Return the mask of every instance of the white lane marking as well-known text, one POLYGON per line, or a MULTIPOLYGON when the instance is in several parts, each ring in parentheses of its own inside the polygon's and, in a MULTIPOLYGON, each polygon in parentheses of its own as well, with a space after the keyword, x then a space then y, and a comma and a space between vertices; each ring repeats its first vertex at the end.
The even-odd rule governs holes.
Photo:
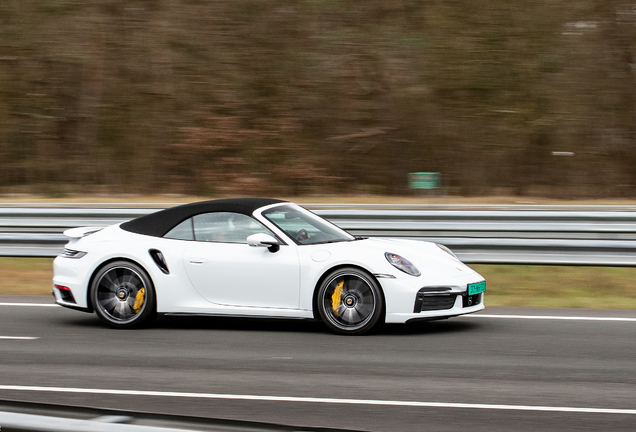
POLYGON ((35 337, 19 336, 0 336, 0 340, 34 340, 39 339, 39 337, 35 337))
POLYGON ((59 305, 55 304, 47 304, 27 303, 0 303, 0 306, 10 306, 31 307, 60 307, 59 305))
POLYGON ((100 389, 26 386, 6 385, 0 385, 0 390, 13 391, 27 391, 86 394, 148 396, 208 399, 243 400, 277 402, 289 402, 337 404, 416 407, 428 407, 503 410, 561 412, 589 413, 602 414, 621 414, 636 415, 636 409, 593 408, 585 407, 570 407, 548 406, 486 404, 451 403, 439 402, 404 401, 384 400, 348 399, 305 397, 245 395, 179 392, 100 389))
POLYGON ((570 316, 534 316, 512 315, 504 315, 482 314, 466 314, 459 317, 473 317, 490 318, 513 319, 524 319, 547 320, 570 320, 593 321, 613 321, 632 322, 636 322, 636 318, 607 317, 592 317, 570 316))

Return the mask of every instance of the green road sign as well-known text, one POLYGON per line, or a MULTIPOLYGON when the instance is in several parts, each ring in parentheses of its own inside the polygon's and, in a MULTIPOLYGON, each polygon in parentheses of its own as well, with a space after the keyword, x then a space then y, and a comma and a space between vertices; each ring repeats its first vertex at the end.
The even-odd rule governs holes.
POLYGON ((418 172, 414 173, 408 173, 409 187, 412 189, 435 189, 440 187, 440 173, 436 172, 418 172))

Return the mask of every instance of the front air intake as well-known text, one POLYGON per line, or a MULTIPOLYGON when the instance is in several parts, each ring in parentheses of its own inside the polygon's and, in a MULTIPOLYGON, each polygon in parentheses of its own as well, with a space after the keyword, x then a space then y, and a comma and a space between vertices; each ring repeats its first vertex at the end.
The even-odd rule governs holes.
POLYGON ((427 287, 422 289, 417 293, 414 308, 414 313, 418 313, 426 311, 430 311, 451 309, 454 306, 457 296, 450 287, 427 287))

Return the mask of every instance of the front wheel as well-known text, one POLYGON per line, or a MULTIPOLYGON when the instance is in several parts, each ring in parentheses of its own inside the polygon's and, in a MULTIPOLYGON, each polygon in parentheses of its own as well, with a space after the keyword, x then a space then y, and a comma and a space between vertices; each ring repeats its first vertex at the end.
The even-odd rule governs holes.
POLYGON ((384 311, 384 303, 381 290, 374 278, 365 271, 352 267, 346 267, 334 271, 325 278, 318 291, 317 304, 319 314, 327 326, 336 333, 351 335, 362 334, 372 329, 382 318, 384 311))
POLYGON ((150 321, 155 316, 155 294, 152 282, 147 273, 139 266, 127 261, 116 261, 108 264, 99 270, 92 282, 90 293, 93 307, 100 319, 111 327, 118 328, 126 328, 137 327, 150 321))

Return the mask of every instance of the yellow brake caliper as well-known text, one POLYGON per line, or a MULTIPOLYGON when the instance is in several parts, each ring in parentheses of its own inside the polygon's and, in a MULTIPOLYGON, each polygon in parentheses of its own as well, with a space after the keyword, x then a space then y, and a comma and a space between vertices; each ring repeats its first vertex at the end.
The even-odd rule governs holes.
POLYGON ((336 287, 333 294, 332 295, 332 307, 335 315, 338 316, 339 312, 338 311, 341 301, 341 294, 343 289, 344 281, 341 281, 336 287))
POLYGON ((140 310, 144 302, 145 294, 145 290, 143 287, 138 290, 133 307, 135 314, 139 313, 140 310))

